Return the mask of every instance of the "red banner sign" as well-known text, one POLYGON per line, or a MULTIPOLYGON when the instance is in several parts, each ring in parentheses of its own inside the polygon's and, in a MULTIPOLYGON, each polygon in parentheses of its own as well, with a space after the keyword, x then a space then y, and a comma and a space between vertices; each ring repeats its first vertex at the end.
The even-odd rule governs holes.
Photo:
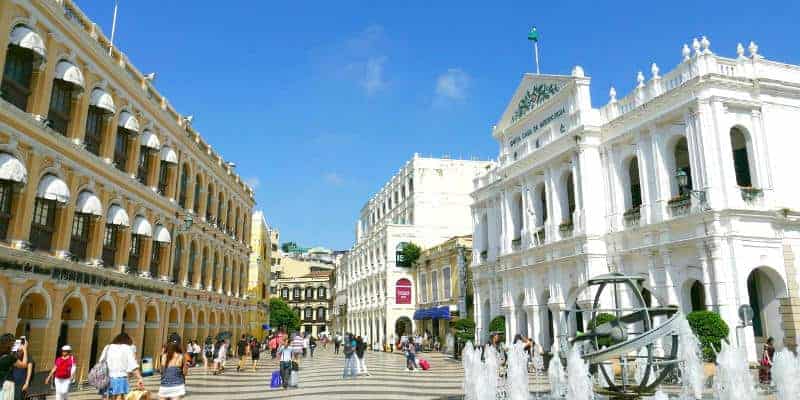
POLYGON ((412 289, 410 280, 405 279, 399 279, 396 284, 396 304, 411 304, 411 293, 412 289))

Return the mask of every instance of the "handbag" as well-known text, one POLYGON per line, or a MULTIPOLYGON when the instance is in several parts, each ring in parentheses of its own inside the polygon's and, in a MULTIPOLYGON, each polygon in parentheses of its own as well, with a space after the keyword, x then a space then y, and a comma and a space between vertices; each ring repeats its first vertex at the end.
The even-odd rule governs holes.
POLYGON ((270 387, 273 388, 280 388, 282 385, 282 378, 280 372, 281 371, 273 371, 271 376, 271 380, 270 387))
POLYGON ((89 384, 101 390, 107 388, 110 384, 110 379, 108 370, 108 366, 105 360, 105 355, 107 350, 107 346, 103 351, 99 361, 93 366, 89 372, 87 379, 89 384))
POLYGON ((299 371, 299 365, 296 361, 292 361, 292 365, 291 367, 292 371, 299 371))

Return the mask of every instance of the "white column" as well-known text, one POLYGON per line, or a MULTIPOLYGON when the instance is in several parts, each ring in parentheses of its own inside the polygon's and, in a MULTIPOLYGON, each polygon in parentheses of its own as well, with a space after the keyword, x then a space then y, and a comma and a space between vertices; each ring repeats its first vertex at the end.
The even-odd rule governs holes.
MULTIPOLYGON (((600 160, 599 149, 595 141, 600 139, 593 138, 591 142, 580 146, 578 153, 582 188, 579 192, 584 196, 594 196, 598 194, 604 193, 602 174, 602 166, 600 160)), ((584 233, 589 236, 602 235, 606 230, 604 219, 604 213, 602 201, 595 201, 591 198, 586 198, 582 201, 583 207, 583 218, 585 226, 584 233)))
POLYGON ((665 135, 659 134, 653 134, 650 146, 652 157, 653 188, 651 208, 651 223, 659 222, 668 219, 667 203, 672 196, 672 189, 671 187, 675 171, 671 171, 668 160, 673 156, 669 154, 670 150, 666 146, 665 135))
MULTIPOLYGON (((646 133, 642 133, 636 143, 636 155, 638 163, 642 203, 640 212, 642 223, 647 224, 652 220, 650 209, 653 201, 653 196, 651 195, 653 182, 651 181, 652 159, 651 147, 649 145, 649 141, 650 137, 646 133)), ((651 130, 654 134, 655 126, 651 126, 651 130)))

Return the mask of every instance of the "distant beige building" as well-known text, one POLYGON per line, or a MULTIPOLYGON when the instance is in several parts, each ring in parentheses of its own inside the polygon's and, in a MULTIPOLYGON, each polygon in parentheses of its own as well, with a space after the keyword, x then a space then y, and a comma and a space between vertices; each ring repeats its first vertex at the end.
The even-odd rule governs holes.
POLYGON ((258 338, 262 338, 264 333, 263 324, 269 323, 269 310, 268 305, 269 301, 271 254, 271 230, 262 211, 255 211, 252 216, 251 233, 251 238, 250 242, 252 251, 250 255, 248 287, 247 293, 248 299, 254 306, 248 314, 248 326, 251 334, 258 338))
POLYGON ((417 296, 416 301, 417 307, 414 314, 414 318, 417 327, 416 332, 421 335, 427 332, 441 343, 442 347, 451 351, 452 341, 452 334, 451 323, 460 318, 473 318, 471 274, 468 267, 471 262, 472 250, 472 235, 454 237, 441 244, 424 250, 421 255, 414 272, 414 278, 417 296))

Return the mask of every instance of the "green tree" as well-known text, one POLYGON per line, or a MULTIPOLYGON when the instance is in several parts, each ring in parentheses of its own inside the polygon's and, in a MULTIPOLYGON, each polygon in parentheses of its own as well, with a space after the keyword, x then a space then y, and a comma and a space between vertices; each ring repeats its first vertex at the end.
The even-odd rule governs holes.
POLYGON ((403 267, 411 267, 416 266, 418 260, 421 254, 421 249, 418 245, 408 242, 410 243, 405 243, 399 252, 397 262, 398 266, 403 267))
POLYGON ((711 311, 695 311, 688 314, 686 318, 693 332, 697 337, 700 342, 705 361, 714 361, 716 358, 716 353, 721 350, 721 341, 726 339, 730 331, 728 326, 718 313, 711 311))
POLYGON ((300 318, 288 305, 288 304, 279 298, 271 298, 269 303, 270 309, 270 324, 273 329, 284 328, 289 332, 299 331, 300 325, 300 318))
MULTIPOLYGON (((598 313, 595 318, 589 321, 587 328, 587 332, 591 331, 597 326, 607 323, 611 322, 617 319, 614 315, 607 313, 598 313)), ((601 348, 611 346, 615 342, 609 337, 601 337, 597 339, 599 348, 600 346, 601 348)))
POLYGON ((461 343, 471 342, 474 341, 475 328, 476 324, 471 318, 462 318, 464 319, 459 319, 454 323, 455 335, 461 343))
POLYGON ((282 244, 281 245, 281 249, 284 253, 288 253, 293 251, 297 249, 299 247, 298 246, 295 242, 291 241, 290 242, 286 242, 282 244))
POLYGON ((503 316, 498 316, 491 320, 491 321, 489 325, 489 333, 494 332, 505 333, 505 317, 503 316))

